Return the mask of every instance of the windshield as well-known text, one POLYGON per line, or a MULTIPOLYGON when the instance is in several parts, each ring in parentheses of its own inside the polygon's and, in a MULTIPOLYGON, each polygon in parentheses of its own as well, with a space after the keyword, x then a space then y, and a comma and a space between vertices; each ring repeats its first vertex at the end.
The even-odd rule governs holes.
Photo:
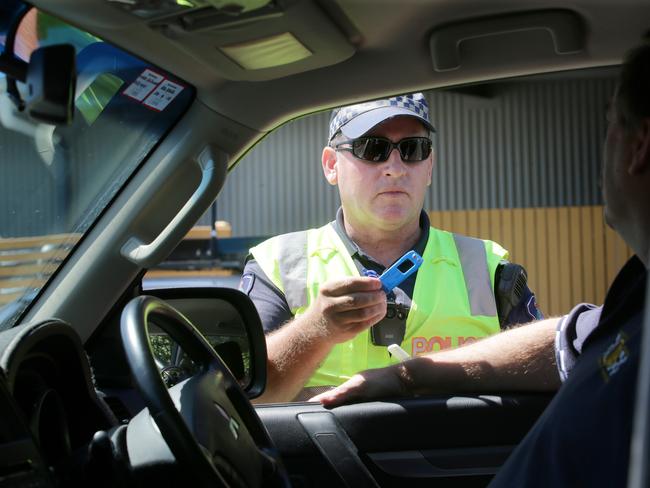
MULTIPOLYGON (((32 8, 19 22, 13 46, 5 45, 11 37, 12 25, 0 26, 0 41, 3 49, 26 61, 37 47, 58 44, 72 44, 76 49, 77 79, 74 120, 70 126, 56 126, 35 122, 18 110, 7 90, 7 78, 0 73, 0 275, 0 329, 12 326, 31 304, 133 172, 187 108, 193 97, 192 87, 165 72, 140 60, 90 34, 32 8)), ((25 92, 25 87, 18 83, 19 92, 25 92)))

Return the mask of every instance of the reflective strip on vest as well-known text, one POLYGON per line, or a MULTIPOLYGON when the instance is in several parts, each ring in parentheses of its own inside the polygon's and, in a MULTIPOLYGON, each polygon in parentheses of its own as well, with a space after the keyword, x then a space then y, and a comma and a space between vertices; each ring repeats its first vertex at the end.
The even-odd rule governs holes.
POLYGON ((454 239, 463 271, 465 281, 472 315, 494 316, 497 314, 496 303, 492 286, 490 274, 487 263, 487 256, 483 240, 469 237, 457 234, 453 234, 454 239))
POLYGON ((307 268, 308 264, 307 255, 307 231, 299 231, 278 236, 279 244, 279 270, 287 302, 291 310, 307 306, 308 301, 307 290, 307 268))

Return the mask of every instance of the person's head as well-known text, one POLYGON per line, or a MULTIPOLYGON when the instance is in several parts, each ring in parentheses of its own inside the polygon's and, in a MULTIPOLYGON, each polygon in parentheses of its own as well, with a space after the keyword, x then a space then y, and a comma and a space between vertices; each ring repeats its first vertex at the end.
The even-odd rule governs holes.
POLYGON ((604 147, 602 183, 605 206, 605 217, 608 224, 614 228, 643 259, 647 259, 650 243, 650 173, 650 43, 646 42, 628 53, 622 67, 616 91, 611 101, 608 111, 608 128, 604 147))
POLYGON ((328 144, 322 152, 322 164, 325 177, 330 184, 337 185, 346 222, 359 230, 369 229, 398 230, 417 225, 427 189, 430 184, 433 160, 431 145, 431 135, 435 131, 429 119, 429 108, 421 92, 387 99, 343 107, 334 111, 331 117, 328 144))

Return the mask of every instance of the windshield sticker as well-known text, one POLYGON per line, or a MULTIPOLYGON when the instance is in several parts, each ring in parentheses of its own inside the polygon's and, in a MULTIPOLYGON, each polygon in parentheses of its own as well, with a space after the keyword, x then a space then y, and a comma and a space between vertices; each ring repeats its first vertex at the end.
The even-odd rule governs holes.
POLYGON ((144 101, 143 104, 155 110, 160 111, 164 110, 176 97, 183 89, 184 87, 167 79, 156 88, 154 92, 149 95, 144 101))
POLYGON ((161 75, 149 69, 145 69, 131 85, 124 90, 123 94, 140 102, 146 98, 165 78, 161 75))

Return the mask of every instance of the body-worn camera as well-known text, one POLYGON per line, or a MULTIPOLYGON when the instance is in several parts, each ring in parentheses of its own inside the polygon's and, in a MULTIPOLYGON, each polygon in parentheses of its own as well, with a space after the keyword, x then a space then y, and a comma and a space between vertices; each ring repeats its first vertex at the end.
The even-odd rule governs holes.
POLYGON ((371 341, 374 345, 381 346, 388 346, 392 344, 401 344, 405 336, 406 322, 410 308, 408 306, 389 301, 387 305, 387 314, 382 320, 370 328, 371 341))

